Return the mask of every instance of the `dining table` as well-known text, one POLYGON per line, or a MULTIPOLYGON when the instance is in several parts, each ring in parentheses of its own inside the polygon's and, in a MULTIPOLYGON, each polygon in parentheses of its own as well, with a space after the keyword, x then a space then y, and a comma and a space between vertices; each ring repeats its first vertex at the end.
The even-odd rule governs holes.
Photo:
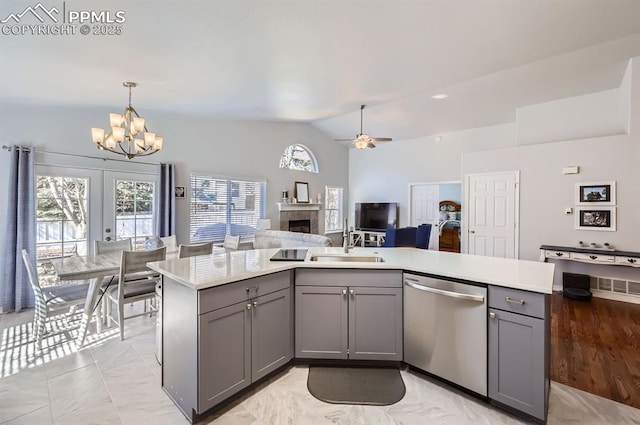
MULTIPOLYGON (((97 255, 81 256, 73 256, 50 259, 49 262, 53 267, 61 284, 68 283, 71 281, 76 281, 89 280, 89 285, 79 328, 77 340, 77 345, 80 349, 84 344, 89 324, 94 311, 98 303, 99 289, 104 278, 118 274, 120 269, 121 256, 121 252, 114 252, 97 255)), ((102 321, 100 316, 97 321, 97 332, 101 332, 102 321)))
MULTIPOLYGON (((121 252, 112 252, 97 255, 60 257, 48 260, 53 267, 61 284, 69 283, 72 281, 84 281, 89 280, 89 285, 79 328, 77 339, 77 345, 80 349, 84 344, 93 313, 98 307, 100 300, 100 287, 104 278, 120 274, 121 252)), ((166 259, 178 259, 178 251, 173 251, 166 254, 166 259)), ((99 316, 96 321, 96 331, 100 334, 102 325, 102 318, 99 316)))

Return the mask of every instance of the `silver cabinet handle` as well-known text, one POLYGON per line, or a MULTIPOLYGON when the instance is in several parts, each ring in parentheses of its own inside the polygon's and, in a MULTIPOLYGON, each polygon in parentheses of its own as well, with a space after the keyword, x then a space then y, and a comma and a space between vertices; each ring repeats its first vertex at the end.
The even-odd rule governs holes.
POLYGON ((253 309, 252 308, 252 304, 251 303, 247 303, 246 305, 246 309, 249 310, 253 309))
POLYGON ((506 302, 515 304, 524 305, 525 303, 525 301, 521 299, 519 300, 513 299, 507 296, 505 299, 506 302))
POLYGON ((345 289, 342 290, 342 295, 346 295, 347 294, 347 290, 345 289))
POLYGON ((479 302, 484 302, 485 297, 481 295, 476 295, 466 294, 449 291, 439 289, 425 286, 414 283, 406 278, 405 281, 405 285, 409 286, 409 287, 423 291, 437 294, 454 298, 464 299, 479 302))
POLYGON ((257 300, 256 302, 255 300, 253 303, 253 308, 257 308, 258 304, 257 300))
POLYGON ((497 316, 496 315, 494 312, 490 312, 489 315, 490 318, 493 319, 497 316))
POLYGON ((355 295, 355 291, 352 289, 350 289, 349 292, 351 296, 354 296, 355 295))

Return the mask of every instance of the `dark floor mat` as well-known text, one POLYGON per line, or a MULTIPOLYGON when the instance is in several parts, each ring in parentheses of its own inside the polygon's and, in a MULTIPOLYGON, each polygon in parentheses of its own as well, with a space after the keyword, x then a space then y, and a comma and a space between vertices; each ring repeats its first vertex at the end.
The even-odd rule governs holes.
POLYGON ((309 371, 307 385, 309 392, 318 399, 329 403, 342 404, 387 405, 393 404, 399 401, 404 397, 406 390, 400 372, 397 368, 340 367, 332 367, 310 366, 309 371))

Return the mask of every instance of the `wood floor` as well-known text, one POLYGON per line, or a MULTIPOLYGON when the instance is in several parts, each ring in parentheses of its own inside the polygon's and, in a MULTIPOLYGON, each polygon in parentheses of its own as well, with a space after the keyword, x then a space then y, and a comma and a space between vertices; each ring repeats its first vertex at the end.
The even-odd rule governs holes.
POLYGON ((575 301, 564 298, 558 294, 552 294, 551 349, 551 376, 552 380, 610 399, 635 407, 640 409, 640 305, 595 298, 590 302, 575 301))

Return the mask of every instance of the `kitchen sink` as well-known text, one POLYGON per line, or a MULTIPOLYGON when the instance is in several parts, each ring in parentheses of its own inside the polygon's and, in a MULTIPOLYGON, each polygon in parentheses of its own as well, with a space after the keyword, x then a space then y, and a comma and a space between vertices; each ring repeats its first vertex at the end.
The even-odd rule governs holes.
POLYGON ((333 262, 372 262, 377 263, 384 262, 384 259, 382 257, 374 256, 366 256, 344 255, 318 254, 320 255, 313 255, 310 257, 310 261, 333 262))

